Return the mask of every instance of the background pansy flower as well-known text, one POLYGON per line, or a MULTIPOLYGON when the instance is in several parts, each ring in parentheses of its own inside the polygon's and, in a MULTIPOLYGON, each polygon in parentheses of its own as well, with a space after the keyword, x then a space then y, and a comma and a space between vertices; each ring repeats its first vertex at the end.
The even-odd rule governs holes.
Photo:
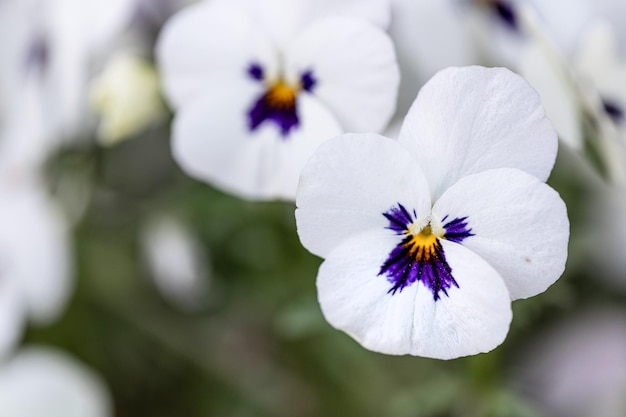
POLYGON ((165 25, 157 45, 157 54, 166 95, 176 112, 172 142, 174 156, 186 172, 226 190, 248 198, 294 198, 299 173, 306 160, 321 142, 344 131, 379 131, 384 128, 394 109, 399 78, 393 47, 389 38, 380 28, 388 18, 388 3, 384 1, 356 2, 352 1, 324 2, 325 8, 312 1, 280 2, 270 0, 229 2, 217 0, 201 2, 178 13, 165 25))
POLYGON ((391 354, 410 354, 439 358, 450 358, 490 351, 504 340, 511 318, 510 300, 530 297, 543 291, 562 274, 567 254, 569 227, 565 206, 557 193, 544 183, 555 161, 557 137, 541 106, 536 92, 520 77, 507 70, 469 67, 444 69, 423 87, 404 121, 398 142, 375 134, 347 134, 321 145, 303 170, 298 191, 296 215, 300 239, 306 248, 325 259, 317 278, 318 296, 324 315, 332 325, 348 333, 368 349, 391 354))

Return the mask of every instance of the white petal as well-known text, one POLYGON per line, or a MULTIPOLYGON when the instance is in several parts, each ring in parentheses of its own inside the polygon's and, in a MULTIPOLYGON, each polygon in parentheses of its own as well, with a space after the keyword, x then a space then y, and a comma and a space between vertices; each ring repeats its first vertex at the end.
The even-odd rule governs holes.
POLYGON ((204 1, 186 8, 173 16, 163 27, 156 46, 156 53, 163 79, 164 89, 168 99, 174 107, 179 107, 183 102, 187 102, 204 91, 210 91, 214 85, 229 85, 235 80, 246 79, 248 66, 253 63, 261 64, 266 71, 275 72, 277 63, 275 53, 262 32, 245 12, 222 2, 204 1))
POLYGON ((325 257, 344 240, 357 233, 373 229, 385 229, 390 223, 382 214, 401 203, 410 211, 415 210, 418 218, 423 219, 430 214, 429 188, 419 167, 406 151, 394 140, 374 134, 345 134, 322 145, 310 159, 301 175, 296 202, 296 217, 299 237, 303 245, 314 254, 325 257))
POLYGON ((570 76, 561 67, 562 62, 560 56, 556 55, 556 51, 548 46, 530 42, 522 52, 519 68, 520 72, 539 93, 547 115, 554 125, 561 139, 570 146, 579 149, 582 145, 582 124, 579 103, 579 98, 576 91, 572 87, 570 76))
POLYGON ((461 244, 479 255, 500 273, 506 284, 513 300, 532 296, 544 291, 559 278, 565 267, 569 236, 569 224, 565 205, 556 191, 532 176, 516 169, 497 169, 465 177, 446 191, 433 207, 433 214, 440 219, 447 215, 450 220, 467 216, 468 225, 475 236, 468 237, 461 244))
POLYGON ((510 300, 506 288, 496 271, 476 255, 459 245, 443 241, 442 246, 459 288, 451 287, 438 301, 434 301, 432 291, 420 282, 413 283, 393 295, 388 293, 392 284, 383 276, 377 276, 381 266, 400 238, 385 230, 378 232, 369 232, 354 236, 333 250, 320 268, 317 281, 318 296, 324 316, 333 326, 348 333, 368 349, 389 354, 409 354, 444 359, 448 359, 490 351, 504 341, 511 319, 510 300))
POLYGON ((365 21, 347 18, 334 17, 324 19, 312 25, 291 43, 286 51, 287 71, 293 78, 310 69, 317 82, 313 89, 313 94, 326 104, 337 117, 345 130, 353 132, 379 132, 385 127, 395 109, 399 76, 393 45, 389 37, 380 29, 365 21))
POLYGON ((398 114, 404 117, 423 83, 430 78, 438 71, 451 65, 460 66, 478 62, 475 52, 472 48, 472 39, 468 35, 466 28, 462 21, 463 16, 457 2, 436 0, 392 0, 392 21, 389 29, 389 33, 394 42, 396 49, 401 72, 401 86, 399 92, 399 103, 398 114))
POLYGON ((277 127, 268 120, 254 132, 250 133, 247 124, 247 112, 261 92, 258 88, 245 84, 230 87, 226 86, 182 108, 174 121, 172 146, 175 158, 187 173, 240 196, 253 199, 294 199, 299 175, 307 160, 320 143, 342 132, 332 115, 320 104, 304 92, 298 96, 300 126, 287 137, 282 137, 277 127))
POLYGON ((547 179, 555 161, 557 148, 557 138, 550 121, 546 118, 537 93, 524 79, 504 68, 465 67, 444 69, 436 75, 423 87, 406 118, 400 134, 400 142, 408 148, 418 160, 430 184, 434 199, 441 195, 444 190, 463 176, 494 168, 509 167, 521 169, 543 180, 547 179))
POLYGON ((143 227, 141 238, 143 257, 155 285, 164 298, 176 306, 186 310, 193 310, 200 307, 206 292, 210 277, 208 273, 206 256, 197 238, 185 224, 174 216, 163 215, 152 219, 143 227))
POLYGON ((11 279, 6 279, 3 273, 3 267, 1 262, 0 264, 0 359, 4 359, 5 355, 11 352, 16 345, 22 333, 23 328, 25 324, 23 300, 18 283, 11 279))
POLYGON ((106 388, 97 375, 65 354, 46 348, 31 347, 23 350, 0 369, 0 415, 22 417, 107 417, 112 415, 110 398, 106 388))
POLYGON ((11 279, 17 283, 28 315, 37 322, 48 322, 58 317, 65 305, 72 289, 72 272, 67 225, 54 205, 37 186, 12 187, 4 185, 0 193, 3 202, 0 206, 0 255, 4 268, 0 275, 4 279, 11 279))
POLYGON ((280 0, 214 0, 214 2, 232 5, 254 17, 256 25, 269 35, 275 45, 280 48, 284 48, 293 38, 297 33, 316 21, 332 16, 352 17, 366 20, 384 29, 388 26, 390 18, 390 0, 292 0, 288 1, 280 0))

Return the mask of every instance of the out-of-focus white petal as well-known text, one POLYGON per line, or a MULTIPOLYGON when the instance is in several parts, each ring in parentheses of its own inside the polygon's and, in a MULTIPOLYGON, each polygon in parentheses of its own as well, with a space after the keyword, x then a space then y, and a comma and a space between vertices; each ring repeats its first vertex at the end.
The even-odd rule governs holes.
POLYGON ((353 17, 367 20, 383 29, 388 26, 390 18, 390 0, 320 0, 316 1, 306 0, 212 0, 216 3, 232 5, 254 17, 256 25, 269 35, 275 45, 280 48, 285 47, 299 31, 315 21, 332 16, 353 17))
POLYGON ((37 186, 3 185, 0 194, 2 202, 0 206, 0 241, 2 256, 4 260, 3 279, 11 279, 17 283, 28 316, 38 322, 48 322, 58 317, 65 305, 72 289, 72 268, 67 225, 57 208, 37 186))
POLYGON ((478 256, 457 244, 441 241, 454 277, 459 286, 448 289, 448 293, 435 302, 432 291, 419 280, 394 294, 388 293, 392 285, 384 276, 379 276, 379 271, 387 256, 399 241, 399 237, 388 231, 360 233, 345 241, 331 252, 320 268, 317 280, 318 296, 324 316, 333 326, 346 332, 368 349, 389 354, 410 354, 443 359, 448 359, 490 351, 502 343, 507 333, 511 319, 510 301, 506 287, 497 272, 478 256))
POLYGON ((596 309, 571 317, 568 321, 551 326, 532 342, 519 350, 525 354, 514 365, 514 385, 521 394, 541 407, 546 415, 558 417, 621 417, 626 415, 626 399, 624 395, 626 388, 626 316, 622 310, 596 309))
POLYGON ((345 134, 320 146, 302 172, 298 189, 296 217, 299 237, 303 245, 314 254, 325 257, 341 242, 354 234, 374 229, 384 230, 388 225, 388 221, 382 214, 399 203, 416 210, 418 217, 424 218, 430 214, 430 193, 424 177, 419 167, 406 151, 394 140, 373 134, 345 134))
POLYGON ((176 217, 165 216, 152 219, 145 225, 142 235, 142 245, 143 255, 150 274, 163 297, 182 309, 194 309, 199 308, 205 296, 210 278, 208 274, 206 257, 194 235, 176 217))
POLYGON ((256 100, 263 92, 261 87, 247 83, 236 83, 231 86, 216 87, 211 94, 201 98, 182 108, 174 122, 172 144, 174 157, 187 173, 245 198, 268 199, 278 198, 291 200, 295 199, 298 178, 305 163, 320 143, 341 133, 341 129, 332 115, 316 100, 304 92, 298 95, 299 125, 284 138, 275 124, 267 122, 250 132, 247 113, 256 100))
POLYGON ((353 132, 379 132, 385 127, 395 109, 399 76, 394 50, 391 40, 382 30, 363 20, 339 17, 322 19, 311 25, 287 47, 285 54, 287 71, 294 78, 308 70, 312 71, 316 83, 313 89, 313 94, 326 104, 336 116, 344 129, 353 132))
POLYGON ((565 268, 569 236, 569 224, 565 205, 556 191, 534 177, 522 171, 504 168, 484 172, 465 177, 448 189, 433 207, 433 214, 440 219, 447 215, 450 219, 467 217, 468 226, 474 235, 463 240, 462 245, 479 255, 500 273, 513 300, 532 296, 544 291, 559 278, 565 268))
POLYGON ((582 145, 582 128, 580 102, 571 80, 571 75, 564 71, 561 58, 555 50, 548 46, 530 42, 522 52, 519 68, 521 73, 539 93, 547 115, 554 125, 560 138, 566 143, 578 150, 582 145))
POLYGON ((219 1, 214 2, 205 0, 184 9, 172 17, 163 27, 156 46, 156 53, 163 79, 164 90, 169 101, 176 108, 198 96, 199 93, 211 94, 213 85, 221 85, 225 88, 238 79, 246 80, 248 67, 254 63, 262 65, 266 73, 271 75, 277 72, 278 58, 265 35, 255 24, 248 14, 230 4, 219 1))
POLYGON ((400 142, 409 149, 422 168, 431 188, 433 199, 441 195, 443 191, 463 176, 499 167, 509 167, 521 169, 543 180, 547 179, 555 161, 557 148, 557 138, 550 121, 546 118, 537 93, 524 79, 504 68, 465 67, 442 70, 423 87, 406 118, 400 134, 400 142))
POLYGON ((103 382, 93 372, 64 353, 43 347, 29 347, 22 350, 13 358, 0 368, 0 415, 15 417, 107 417, 112 416, 110 396, 103 382))
POLYGON ((24 307, 18 283, 6 276, 8 257, 4 254, 0 256, 0 360, 4 360, 5 355, 12 351, 21 336, 25 321, 24 307))
POLYGON ((392 0, 392 18, 389 33, 395 45, 401 72, 401 86, 399 90, 398 114, 404 117, 423 83, 440 70, 451 65, 460 66, 478 63, 471 45, 471 38, 467 35, 465 26, 461 20, 461 11, 453 1, 429 0, 392 0))

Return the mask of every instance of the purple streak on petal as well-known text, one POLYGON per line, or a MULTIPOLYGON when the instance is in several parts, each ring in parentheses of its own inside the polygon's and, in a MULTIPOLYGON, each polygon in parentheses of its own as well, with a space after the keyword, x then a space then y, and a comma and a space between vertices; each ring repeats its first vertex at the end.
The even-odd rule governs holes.
POLYGON ((314 76, 312 70, 308 70, 302 74, 300 78, 302 89, 308 92, 312 92, 313 88, 317 85, 317 80, 314 76))
POLYGON ((248 75, 253 79, 257 80, 258 81, 262 81, 264 77, 264 70, 262 66, 260 64, 256 63, 251 63, 248 68, 247 71, 248 75))
MULTIPOLYGON (((474 235, 471 228, 468 227, 467 216, 460 218, 456 218, 444 224, 445 233, 443 237, 447 240, 457 243, 460 243, 467 238, 474 235)), ((442 220, 444 223, 449 216, 445 216, 442 220)))
POLYGON ((399 234, 405 233, 408 227, 414 220, 416 216, 414 211, 414 216, 412 216, 406 208, 402 204, 398 203, 397 207, 393 207, 382 215, 389 220, 390 224, 387 228, 395 231, 399 234))
POLYGON ((452 270, 447 261, 439 239, 434 238, 432 244, 421 246, 415 243, 414 236, 408 233, 408 228, 417 216, 414 210, 412 215, 403 205, 399 204, 382 214, 389 222, 388 229, 395 231, 398 235, 406 235, 391 252, 381 267, 378 275, 385 275, 392 286, 388 293, 394 294, 419 280, 432 291, 435 302, 441 298, 440 292, 448 296, 448 289, 453 285, 459 287, 452 274, 452 270))

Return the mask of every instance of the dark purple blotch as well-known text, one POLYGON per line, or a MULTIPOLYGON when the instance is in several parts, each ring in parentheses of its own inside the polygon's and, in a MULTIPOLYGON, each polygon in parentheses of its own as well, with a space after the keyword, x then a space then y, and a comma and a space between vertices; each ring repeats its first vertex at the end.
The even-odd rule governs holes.
POLYGON ((504 22, 507 27, 516 32, 519 28, 518 18, 514 5, 507 1, 494 1, 492 7, 494 12, 499 19, 504 22))
MULTIPOLYGON (((252 132, 259 128, 261 125, 267 121, 274 123, 279 129, 280 133, 283 138, 287 138, 291 131, 299 127, 300 123, 298 108, 297 91, 293 100, 288 102, 277 102, 271 98, 271 87, 256 99, 250 108, 247 113, 248 119, 248 128, 252 132)), ((305 91, 312 93, 317 83, 317 81, 312 70, 307 70, 302 73, 300 77, 300 88, 305 91)), ((249 77, 260 82, 264 81, 265 73, 261 64, 253 63, 248 66, 247 72, 249 77)))
POLYGON ((613 100, 604 98, 602 101, 603 108, 610 118, 616 123, 620 123, 624 121, 626 115, 623 108, 620 104, 613 100))
MULTIPOLYGON (((415 210, 410 211, 400 203, 382 214, 389 222, 387 229, 392 230, 404 237, 390 253, 380 269, 378 275, 385 275, 392 285, 388 293, 393 294, 420 280, 432 293, 435 301, 439 300, 442 293, 448 296, 448 289, 454 286, 459 287, 452 274, 452 269, 449 265, 439 239, 437 237, 430 247, 424 247, 420 250, 416 250, 412 235, 408 232, 409 225, 414 222, 417 216, 415 210)), ((466 238, 474 235, 468 226, 467 217, 453 219, 444 225, 445 232, 443 238, 459 244, 466 238)), ((444 216, 444 223, 448 216, 444 216)))

